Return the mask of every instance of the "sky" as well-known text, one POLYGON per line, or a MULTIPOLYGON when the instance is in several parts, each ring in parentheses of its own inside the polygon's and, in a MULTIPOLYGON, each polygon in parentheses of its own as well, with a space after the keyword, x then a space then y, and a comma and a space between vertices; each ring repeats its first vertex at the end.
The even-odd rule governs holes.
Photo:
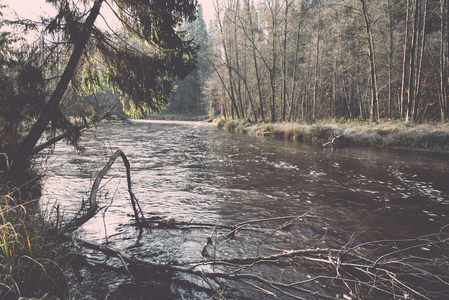
MULTIPOLYGON (((8 5, 14 10, 22 17, 34 20, 37 20, 39 15, 41 15, 43 11, 44 14, 53 15, 52 9, 54 13, 54 8, 43 0, 0 0, 0 5, 8 5)), ((203 9, 203 13, 206 25, 209 25, 211 19, 213 19, 214 13, 214 0, 198 0, 198 3, 202 5, 203 9)))
POLYGON ((214 17, 214 4, 213 6, 214 0, 198 0, 199 4, 201 4, 203 8, 203 14, 206 25, 209 26, 210 20, 212 20, 214 17))

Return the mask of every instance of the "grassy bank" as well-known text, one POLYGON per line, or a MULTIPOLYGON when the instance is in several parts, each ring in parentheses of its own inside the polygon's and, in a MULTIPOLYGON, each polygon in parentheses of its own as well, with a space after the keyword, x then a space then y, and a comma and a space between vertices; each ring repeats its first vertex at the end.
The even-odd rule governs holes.
POLYGON ((251 134, 259 136, 267 136, 295 141, 299 141, 319 145, 331 142, 335 137, 341 136, 335 140, 333 146, 347 146, 380 147, 414 149, 436 151, 449 152, 449 123, 441 124, 442 123, 429 124, 407 124, 404 122, 396 122, 392 121, 377 123, 358 122, 354 121, 340 122, 324 121, 313 124, 289 123, 290 122, 259 124, 252 124, 246 121, 238 120, 222 120, 218 120, 218 126, 226 129, 231 132, 237 132, 251 134))
MULTIPOLYGON (((2 180, 0 184, 0 299, 69 299, 68 273, 70 256, 68 247, 59 240, 56 229, 56 224, 49 222, 39 205, 39 198, 31 190, 27 192, 14 188, 2 180)), ((38 180, 33 179, 28 182, 38 189, 40 184, 38 180)))

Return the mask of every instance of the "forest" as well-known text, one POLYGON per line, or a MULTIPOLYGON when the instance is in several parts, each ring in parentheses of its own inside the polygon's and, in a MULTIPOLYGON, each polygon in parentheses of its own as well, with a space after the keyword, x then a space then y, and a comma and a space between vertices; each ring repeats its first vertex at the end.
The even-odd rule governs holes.
MULTIPOLYGON (((34 19, 11 15, 6 4, 0 3, 0 281, 0 299, 72 299, 82 292, 87 281, 76 287, 70 276, 84 277, 72 270, 72 266, 93 263, 104 268, 111 257, 117 259, 119 267, 111 266, 111 271, 137 280, 142 275, 161 276, 170 285, 176 274, 184 274, 201 283, 197 288, 212 298, 221 299, 230 281, 244 284, 266 296, 314 296, 313 281, 322 279, 325 284, 340 281, 340 288, 356 299, 360 288, 367 295, 373 291, 400 299, 409 299, 411 294, 431 299, 447 292, 448 283, 446 250, 449 239, 444 225, 439 232, 409 239, 360 243, 343 250, 347 245, 318 248, 312 245, 305 249, 262 255, 258 248, 267 241, 292 235, 302 241, 321 240, 317 235, 308 237, 301 231, 323 227, 309 211, 295 215, 239 221, 234 224, 195 223, 147 216, 132 189, 131 163, 122 149, 116 149, 94 179, 93 174, 82 174, 94 182, 90 193, 86 198, 75 195, 79 209, 73 216, 64 214, 58 205, 52 206, 52 215, 46 215, 40 204, 44 173, 35 162, 55 155, 55 144, 64 140, 70 147, 74 164, 82 164, 75 157, 85 151, 81 138, 86 131, 97 127, 105 119, 138 119, 163 111, 171 113, 208 115, 208 119, 230 119, 252 124, 313 124, 320 120, 360 120, 371 124, 385 120, 400 120, 401 124, 420 123, 447 123, 449 116, 449 4, 447 0, 253 0, 214 0, 213 19, 206 25, 201 6, 194 0, 46 0, 53 9, 34 19), (155 231, 207 229, 207 236, 202 234, 201 260, 178 265, 173 260, 157 262, 148 257, 141 258, 104 244, 97 244, 74 235, 75 231, 109 207, 103 202, 116 192, 102 194, 101 181, 109 182, 108 172, 120 157, 126 169, 127 188, 133 212, 123 224, 138 233, 137 241, 155 231), (315 270, 322 270, 326 273, 290 284, 255 275, 264 264, 287 259, 286 264, 297 259, 313 262, 315 270), (222 259, 216 259, 217 234, 220 230, 232 244, 237 233, 249 231, 255 237, 247 246, 257 245, 256 254, 242 253, 242 257, 230 258, 224 249, 222 259), (414 249, 425 251, 436 248, 440 256, 428 258, 422 252, 415 254, 414 249), (86 248, 96 255, 105 254, 99 259, 82 255, 86 248), (425 282, 416 289, 408 282, 425 282), (288 232, 294 228, 297 236, 288 232), (429 259, 433 269, 427 269, 429 259)), ((196 143, 193 152, 207 152, 209 148, 196 143)), ((181 135, 186 140, 195 140, 197 135, 188 132, 181 135)), ((447 136, 437 133, 439 141, 447 148, 447 136)), ((104 144, 104 156, 116 146, 104 144)), ((320 149, 334 142, 319 140, 320 149)), ((164 149, 147 161, 171 151, 164 149)), ((194 170, 201 164, 194 163, 187 168, 194 170)), ((289 277, 281 267, 281 279, 289 277)), ((317 296, 327 299, 332 297, 324 293, 317 296)), ((432 138, 425 144, 435 144, 432 138)), ((182 166, 183 158, 175 164, 182 166)))
POLYGON ((373 121, 384 119, 404 119, 408 122, 445 121, 448 117, 448 48, 449 43, 448 16, 449 10, 447 1, 421 0, 383 0, 377 1, 355 0, 272 0, 260 1, 240 0, 218 1, 214 0, 214 18, 209 26, 207 41, 200 49, 199 57, 204 60, 197 72, 195 83, 201 85, 195 94, 184 97, 177 95, 177 104, 169 109, 188 107, 207 110, 211 115, 220 115, 226 118, 245 118, 256 122, 297 121, 311 122, 321 119, 359 119, 373 121))

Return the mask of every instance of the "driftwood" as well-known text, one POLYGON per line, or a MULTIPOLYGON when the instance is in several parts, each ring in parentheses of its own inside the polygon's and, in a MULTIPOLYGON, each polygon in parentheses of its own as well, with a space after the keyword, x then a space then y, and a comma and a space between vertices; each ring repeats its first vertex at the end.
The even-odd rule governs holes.
POLYGON ((338 141, 344 137, 343 135, 338 135, 334 137, 333 138, 330 142, 324 143, 323 142, 323 147, 336 145, 338 141))
POLYGON ((198 250, 198 260, 180 263, 168 262, 163 263, 141 258, 118 249, 76 237, 71 238, 73 242, 81 246, 104 254, 109 258, 117 258, 132 277, 136 269, 140 272, 151 272, 166 271, 170 273, 185 274, 201 279, 205 286, 209 286, 211 297, 226 298, 228 283, 233 282, 240 286, 244 285, 268 298, 315 299, 335 299, 336 295, 321 288, 317 291, 316 286, 331 286, 340 291, 340 296, 355 298, 422 299, 446 298, 449 294, 449 259, 447 255, 449 248, 449 233, 445 232, 448 228, 442 228, 441 232, 412 239, 371 241, 352 246, 349 244, 334 248, 279 249, 271 255, 259 255, 259 248, 271 238, 285 236, 292 227, 300 227, 310 218, 314 217, 310 211, 298 216, 290 216, 246 221, 232 226, 208 223, 176 222, 173 218, 166 221, 159 218, 146 219, 131 188, 130 165, 124 153, 118 149, 99 173, 93 185, 89 201, 74 220, 68 223, 64 232, 66 236, 94 216, 99 210, 96 195, 101 181, 117 158, 121 157, 126 167, 129 192, 134 213, 134 221, 137 226, 150 228, 154 230, 175 230, 185 228, 212 228, 212 233, 208 236, 202 250, 198 250), (233 238, 242 231, 256 235, 256 241, 251 241, 255 255, 246 257, 229 257, 217 254, 211 255, 207 252, 211 246, 218 247, 217 240, 233 238), (306 270, 314 269, 313 275, 302 274, 300 277, 295 270, 302 267, 306 270), (268 264, 276 274, 265 274, 260 268, 268 264), (263 228, 269 224, 275 228, 263 228), (432 250, 433 256, 427 255, 432 250), (212 272, 210 266, 214 266, 212 272))
POLYGON ((144 216, 138 201, 132 190, 130 170, 130 164, 126 156, 122 150, 117 150, 110 158, 109 160, 97 176, 92 187, 88 202, 83 202, 81 209, 75 217, 63 228, 62 232, 73 232, 96 215, 99 210, 99 206, 97 200, 97 193, 104 175, 105 176, 119 156, 121 157, 126 168, 127 181, 131 204, 134 212, 135 222, 139 225, 144 224, 149 226, 144 216))
POLYGON ((331 132, 332 136, 332 140, 329 142, 323 143, 323 147, 331 146, 331 147, 339 145, 344 137, 343 135, 336 135, 334 131, 330 128, 328 128, 331 132))

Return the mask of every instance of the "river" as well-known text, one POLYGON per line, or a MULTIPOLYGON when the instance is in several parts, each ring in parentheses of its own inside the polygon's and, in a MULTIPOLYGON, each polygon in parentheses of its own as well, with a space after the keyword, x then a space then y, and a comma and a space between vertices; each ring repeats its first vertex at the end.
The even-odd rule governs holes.
MULTIPOLYGON (((309 212, 314 217, 302 232, 308 247, 340 247, 348 243, 357 244, 371 240, 411 238, 437 231, 448 222, 449 208, 449 154, 385 149, 346 148, 330 149, 294 142, 229 133, 210 124, 191 122, 137 121, 132 124, 104 123, 84 135, 81 144, 86 149, 83 153, 63 144, 58 144, 53 153, 40 161, 45 170, 42 200, 44 210, 54 216, 56 205, 67 218, 77 210, 82 200, 87 198, 96 175, 116 149, 122 149, 130 161, 133 190, 147 218, 159 216, 177 221, 217 223, 230 225, 249 220, 297 215, 309 212)), ((100 205, 105 207, 98 215, 78 231, 78 235, 86 239, 124 249, 142 258, 150 258, 160 262, 201 260, 200 252, 211 229, 200 231, 185 231, 179 234, 166 230, 156 230, 142 235, 132 224, 132 210, 126 188, 126 174, 122 163, 118 160, 102 183, 107 183, 99 192, 100 205)), ((254 256, 254 243, 241 241, 239 245, 222 242, 223 251, 230 256, 254 256)), ((127 293, 131 290, 135 291, 135 286, 123 275, 113 284, 109 278, 107 288, 99 289, 111 295, 128 284, 127 293)), ((278 249, 303 247, 305 243, 287 240, 263 250, 269 254, 278 249)), ((191 298, 178 291, 174 298, 191 298)), ((161 288, 160 293, 175 293, 161 288)))

